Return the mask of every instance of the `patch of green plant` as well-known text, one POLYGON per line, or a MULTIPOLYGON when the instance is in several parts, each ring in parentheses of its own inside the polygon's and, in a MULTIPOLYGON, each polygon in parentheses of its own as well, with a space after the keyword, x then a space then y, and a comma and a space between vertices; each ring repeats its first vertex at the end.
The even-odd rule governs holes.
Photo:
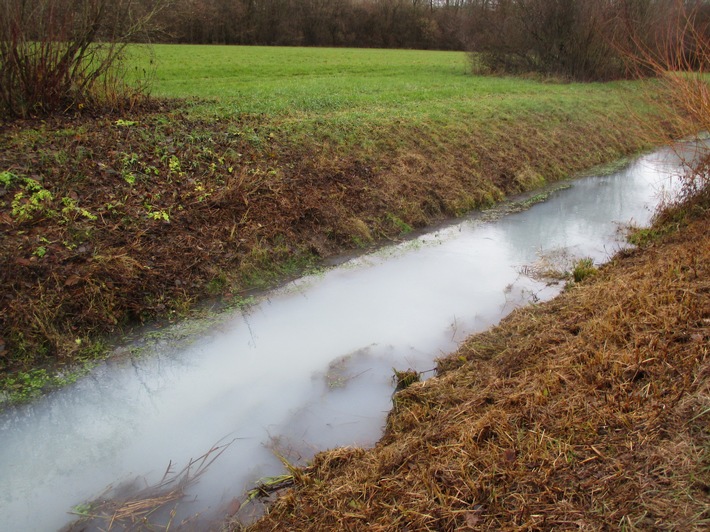
POLYGON ((78 516, 83 517, 89 517, 92 511, 92 505, 87 503, 83 503, 77 505, 72 508, 71 513, 78 516))
POLYGON ((387 213, 386 217, 389 222, 394 226, 399 229, 400 235, 404 235, 409 233, 413 231, 413 228, 408 224, 395 215, 391 213, 387 213))
POLYGON ((595 266, 592 258, 587 257, 579 260, 574 266, 571 273, 573 278, 574 282, 578 283, 589 277, 593 275, 597 272, 597 268, 595 266))
POLYGON ((147 217, 152 220, 161 221, 168 223, 170 222, 170 215, 168 211, 161 209, 156 209, 152 206, 148 204, 145 205, 146 213, 147 217))
POLYGON ((351 240, 356 248, 363 249, 367 247, 371 242, 371 240, 369 241, 365 240, 359 236, 355 235, 350 235, 351 240))
POLYGON ((19 179, 16 175, 9 171, 2 171, 0 174, 0 185, 10 189, 11 184, 19 179))
POLYGON ((570 188, 571 184, 564 184, 535 194, 522 201, 515 203, 513 207, 516 210, 526 210, 535 205, 547 201, 553 193, 570 188))
MULTIPOLYGON (((77 337, 76 342, 77 349, 73 357, 76 362, 69 367, 47 367, 31 369, 0 375, 0 411, 7 405, 17 404, 31 401, 52 390, 58 389, 72 384, 92 370, 98 361, 103 360, 108 352, 107 344, 100 339, 83 341, 77 337)), ((45 346, 39 346, 28 353, 26 344, 20 336, 15 359, 19 360, 34 357, 39 359, 46 356, 46 350, 45 346)))
POLYGON ((257 301, 257 298, 253 296, 235 296, 228 303, 225 308, 230 309, 237 309, 243 312, 247 312, 257 301))
POLYGON ((89 211, 83 208, 79 207, 77 203, 74 199, 67 197, 63 197, 62 200, 63 207, 62 210, 65 220, 67 220, 69 216, 74 214, 85 218, 92 221, 96 220, 97 216, 93 214, 89 211))
POLYGON ((536 204, 544 202, 549 198, 551 192, 545 192, 543 193, 539 193, 532 196, 520 203, 523 208, 528 208, 536 204))
POLYGON ((169 158, 168 164, 170 173, 173 174, 178 174, 178 175, 182 173, 182 166, 180 160, 177 156, 173 155, 169 158))
POLYGON ((220 272, 220 274, 211 279, 206 285, 205 288, 208 294, 212 296, 215 296, 223 293, 228 284, 228 280, 226 274, 220 272))
POLYGON ((4 403, 15 404, 30 401, 40 396, 48 390, 68 385, 76 380, 80 374, 84 372, 62 374, 60 373, 51 373, 45 369, 34 369, 27 371, 21 371, 13 374, 0 376, 0 391, 3 397, 0 406, 4 403))
POLYGON ((652 242, 657 240, 662 236, 668 232, 657 228, 652 227, 650 228, 636 228, 629 234, 627 238, 630 243, 636 246, 644 246, 652 242))
POLYGON ((42 186, 39 182, 31 178, 25 177, 23 180, 22 190, 16 193, 12 201, 12 216, 19 221, 27 221, 35 217, 35 215, 43 212, 51 216, 55 213, 49 207, 54 198, 53 194, 42 186))
POLYGON ((628 167, 635 158, 631 156, 618 157, 606 163, 599 165, 597 165, 579 174, 585 176, 595 176, 600 177, 609 176, 618 173, 628 167))
POLYGON ((25 372, 19 372, 15 374, 4 376, 0 378, 0 387, 12 403, 27 401, 40 395, 42 391, 52 380, 45 369, 35 369, 25 372))

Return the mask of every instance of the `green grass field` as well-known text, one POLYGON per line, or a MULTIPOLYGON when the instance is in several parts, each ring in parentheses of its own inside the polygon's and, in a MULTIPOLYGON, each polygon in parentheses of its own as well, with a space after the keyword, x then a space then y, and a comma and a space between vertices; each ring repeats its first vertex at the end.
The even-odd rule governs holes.
POLYGON ((520 113, 606 113, 627 105, 633 85, 628 83, 596 84, 548 83, 517 78, 470 76, 469 60, 465 53, 428 51, 221 46, 159 45, 149 49, 135 47, 138 71, 154 69, 152 92, 155 96, 208 99, 210 103, 196 106, 195 112, 224 116, 264 114, 271 119, 293 126, 314 120, 331 122, 334 126, 395 123, 403 119, 416 123, 453 123, 459 120, 487 121, 513 119, 520 113))
POLYGON ((249 135, 255 122, 261 136, 294 146, 331 145, 342 155, 379 159, 383 153, 408 151, 426 141, 440 154, 465 139, 480 138, 482 142, 495 143, 515 124, 526 130, 534 129, 536 135, 554 137, 571 123, 614 128, 619 120, 648 114, 648 99, 640 95, 637 84, 627 82, 586 84, 553 82, 519 78, 471 75, 468 54, 458 52, 395 50, 171 45, 158 45, 153 47, 133 47, 134 72, 152 71, 152 94, 159 97, 189 98, 193 101, 188 114, 196 119, 241 121, 249 135))

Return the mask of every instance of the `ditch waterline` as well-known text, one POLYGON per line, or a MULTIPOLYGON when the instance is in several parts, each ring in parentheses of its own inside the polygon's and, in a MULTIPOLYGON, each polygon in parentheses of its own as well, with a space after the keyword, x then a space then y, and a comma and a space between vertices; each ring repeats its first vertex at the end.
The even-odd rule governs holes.
POLYGON ((468 335, 487 329, 520 305, 553 298, 563 286, 529 274, 550 267, 566 270, 577 260, 589 256, 598 265, 626 246, 624 226, 648 224, 659 200, 678 186, 682 157, 675 151, 663 149, 640 158, 611 175, 585 177, 569 182, 569 188, 551 192, 547 200, 523 211, 499 216, 475 215, 460 222, 347 261, 320 274, 301 278, 265 295, 247 309, 231 311, 207 322, 179 324, 145 344, 150 348, 113 357, 74 384, 25 405, 11 407, 0 415, 0 530, 46 531, 60 529, 77 518, 69 512, 90 500, 119 491, 158 483, 170 464, 177 471, 219 444, 223 452, 188 490, 173 523, 194 514, 219 518, 236 495, 245 493, 261 477, 282 474, 283 467, 273 450, 300 464, 320 450, 344 445, 371 446, 379 439, 391 401, 393 368, 426 371, 434 367, 436 357, 452 352, 468 335))

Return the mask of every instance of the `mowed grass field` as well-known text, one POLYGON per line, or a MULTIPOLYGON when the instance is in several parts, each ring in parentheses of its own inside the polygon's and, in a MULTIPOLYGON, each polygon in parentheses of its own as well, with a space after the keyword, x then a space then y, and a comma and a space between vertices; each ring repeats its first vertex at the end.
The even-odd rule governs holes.
POLYGON ((544 82, 517 78, 472 76, 468 54, 460 52, 397 50, 175 45, 158 45, 150 48, 134 47, 132 72, 150 72, 152 94, 159 97, 196 98, 210 101, 193 107, 193 112, 209 116, 262 115, 295 133, 315 123, 321 134, 338 138, 367 135, 367 129, 399 124, 405 119, 410 126, 422 125, 440 127, 464 121, 486 124, 516 119, 527 113, 548 114, 548 122, 563 114, 565 120, 583 118, 592 114, 607 116, 633 108, 634 112, 643 113, 646 102, 636 97, 640 87, 632 83, 585 84, 544 82))

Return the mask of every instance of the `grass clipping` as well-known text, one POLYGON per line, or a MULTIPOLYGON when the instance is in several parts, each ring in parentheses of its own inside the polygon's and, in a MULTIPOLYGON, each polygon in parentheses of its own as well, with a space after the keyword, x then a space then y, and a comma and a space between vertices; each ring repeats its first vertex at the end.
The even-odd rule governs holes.
POLYGON ((455 355, 439 361, 440 376, 397 392, 384 437, 373 450, 339 449, 319 454, 296 483, 251 530, 324 530, 621 529, 696 530, 710 528, 710 308, 708 206, 706 201, 703 215, 679 232, 619 258, 588 281, 578 284, 550 303, 516 311, 497 328, 469 339, 455 355))

